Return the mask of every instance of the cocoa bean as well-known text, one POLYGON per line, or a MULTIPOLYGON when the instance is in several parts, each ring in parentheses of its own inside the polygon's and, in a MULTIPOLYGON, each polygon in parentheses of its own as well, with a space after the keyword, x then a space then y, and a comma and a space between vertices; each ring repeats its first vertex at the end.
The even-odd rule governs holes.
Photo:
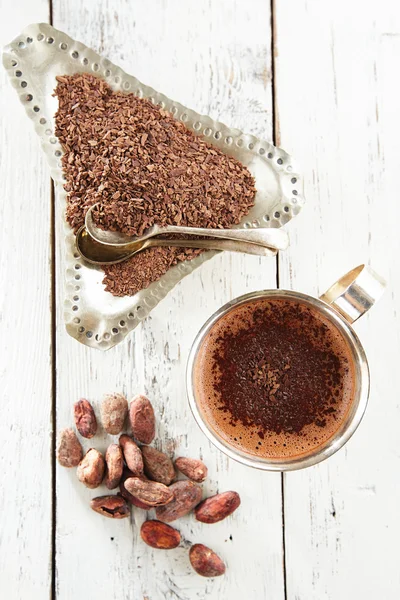
POLYGON ((201 501, 202 495, 202 491, 200 487, 194 483, 188 480, 183 481, 179 481, 173 484, 168 488, 173 494, 173 500, 165 506, 161 506, 156 509, 156 515, 159 520, 169 523, 187 514, 201 501))
POLYGON ((153 408, 148 398, 142 395, 138 395, 132 401, 130 407, 129 416, 134 438, 144 444, 150 444, 153 440, 155 436, 155 417, 153 408))
POLYGON ((154 481, 144 480, 138 477, 130 477, 125 482, 125 487, 128 492, 143 502, 151 506, 159 506, 164 505, 171 501, 173 497, 173 492, 165 485, 154 481))
POLYGON ((120 519, 128 517, 130 513, 129 508, 124 498, 120 496, 116 495, 107 495, 92 499, 90 505, 93 510, 106 517, 116 519, 120 519))
POLYGON ((167 455, 150 446, 142 446, 142 452, 145 472, 148 477, 153 480, 164 484, 165 485, 170 485, 175 478, 176 474, 172 461, 167 455))
POLYGON ((189 559, 194 570, 200 575, 204 577, 215 577, 223 575, 226 569, 224 562, 221 559, 213 550, 202 544, 194 544, 189 551, 189 559))
POLYGON ((85 455, 79 464, 77 470, 78 479, 87 487, 93 489, 98 487, 103 480, 105 468, 105 461, 103 455, 95 449, 91 447, 85 455))
POLYGON ((230 515, 239 507, 241 501, 238 493, 233 491, 228 491, 213 496, 206 499, 197 506, 195 510, 195 516, 198 521, 209 524, 218 522, 230 515))
POLYGON ((180 545, 181 537, 180 533, 172 527, 166 524, 156 520, 150 520, 143 523, 140 532, 142 540, 148 545, 154 548, 161 549, 173 549, 180 545))
POLYGON ((97 430, 97 420, 93 408, 88 400, 82 399, 75 403, 73 408, 75 424, 78 431, 82 436, 88 439, 92 438, 96 434, 97 430))
POLYGON ((107 449, 105 456, 106 466, 107 467, 106 472, 105 484, 108 489, 115 489, 118 485, 122 476, 124 464, 122 450, 118 444, 111 444, 107 449))
POLYGON ((125 481, 129 478, 135 476, 128 469, 124 469, 124 471, 120 483, 120 487, 119 485, 121 495, 130 503, 135 506, 142 509, 147 510, 151 510, 152 506, 143 502, 131 494, 125 487, 125 481))
POLYGON ((82 447, 75 433, 72 429, 68 428, 61 431, 59 435, 59 440, 57 454, 57 458, 60 465, 64 467, 70 468, 78 465, 82 458, 83 454, 82 447))
POLYGON ((200 483, 206 479, 208 472, 206 465, 200 460, 191 458, 184 457, 180 457, 175 460, 175 467, 183 474, 191 480, 200 483))
POLYGON ((113 435, 119 434, 123 429, 126 416, 128 412, 128 404, 126 399, 122 394, 116 393, 105 395, 101 405, 101 417, 103 426, 106 432, 113 435))
POLYGON ((128 468, 135 476, 139 476, 143 474, 144 467, 142 454, 140 449, 130 436, 124 434, 120 436, 119 441, 124 456, 125 462, 128 468))

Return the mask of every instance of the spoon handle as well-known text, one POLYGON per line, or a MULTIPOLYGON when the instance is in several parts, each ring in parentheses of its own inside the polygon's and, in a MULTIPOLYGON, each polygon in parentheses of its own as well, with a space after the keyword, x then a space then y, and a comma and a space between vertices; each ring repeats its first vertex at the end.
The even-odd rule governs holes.
POLYGON ((278 250, 283 250, 287 248, 289 243, 288 234, 282 229, 271 228, 247 229, 218 229, 176 226, 172 225, 162 227, 154 226, 147 230, 142 236, 134 237, 124 234, 107 230, 103 230, 96 226, 91 213, 98 204, 94 204, 87 212, 85 218, 85 226, 90 236, 95 240, 100 243, 111 246, 128 249, 129 244, 136 244, 158 236, 171 233, 183 235, 191 235, 207 237, 209 239, 220 239, 231 240, 248 243, 256 244, 278 250))
POLYGON ((167 226, 159 229, 159 234, 170 233, 176 233, 188 235, 206 236, 209 238, 216 238, 232 240, 243 242, 248 242, 252 244, 257 244, 277 250, 283 250, 287 248, 289 244, 289 240, 287 232, 281 229, 266 228, 252 229, 215 229, 188 227, 167 226))
POLYGON ((226 239, 191 240, 164 239, 160 237, 156 237, 147 240, 144 243, 143 248, 156 247, 181 247, 203 249, 227 251, 239 252, 261 256, 275 256, 278 251, 264 245, 226 239))

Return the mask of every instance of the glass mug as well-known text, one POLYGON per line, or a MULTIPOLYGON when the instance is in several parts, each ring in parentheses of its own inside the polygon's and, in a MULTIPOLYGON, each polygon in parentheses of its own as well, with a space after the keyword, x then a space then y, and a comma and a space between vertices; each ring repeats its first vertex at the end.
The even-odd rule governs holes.
POLYGON ((361 264, 345 275, 333 285, 318 299, 302 293, 278 289, 261 291, 247 294, 231 301, 214 313, 203 326, 196 337, 190 352, 187 368, 187 390, 190 407, 199 426, 211 442, 225 454, 243 464, 264 470, 279 471, 295 470, 315 465, 333 454, 345 444, 356 430, 364 414, 368 400, 370 383, 369 369, 364 349, 351 325, 371 307, 384 291, 385 283, 373 270, 361 264), (291 299, 309 307, 326 318, 343 337, 351 352, 354 370, 354 385, 352 399, 346 415, 336 432, 322 444, 299 455, 285 458, 272 458, 257 456, 234 447, 211 426, 203 412, 196 394, 195 379, 196 361, 203 342, 215 324, 229 312, 240 305, 256 300, 269 299, 291 299))

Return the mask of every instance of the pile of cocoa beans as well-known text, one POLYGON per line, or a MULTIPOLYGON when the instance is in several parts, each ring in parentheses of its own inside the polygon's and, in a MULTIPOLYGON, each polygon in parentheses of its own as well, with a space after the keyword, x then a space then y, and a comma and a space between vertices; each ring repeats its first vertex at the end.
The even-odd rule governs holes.
MULTIPOLYGON (((119 487, 118 494, 95 497, 91 501, 91 509, 106 518, 121 519, 130 516, 130 506, 147 511, 155 509, 156 519, 144 521, 140 532, 142 540, 153 548, 166 550, 176 548, 181 542, 180 532, 169 524, 193 511, 196 519, 201 522, 211 524, 221 521, 234 512, 240 504, 239 493, 232 491, 224 492, 202 500, 202 489, 200 485, 206 478, 208 473, 206 465, 199 459, 179 457, 173 461, 169 456, 150 445, 155 439, 155 417, 152 405, 147 396, 139 395, 134 397, 129 406, 127 400, 122 394, 115 393, 105 395, 100 407, 102 425, 107 434, 120 435, 118 444, 114 442, 108 446, 105 456, 95 448, 90 448, 84 456, 80 441, 73 429, 65 429, 60 432, 57 458, 61 466, 68 467, 77 467, 77 478, 88 488, 95 489, 103 482, 110 491, 119 487), (128 413, 132 435, 122 434, 128 413), (188 478, 176 481, 178 472, 188 478)), ((193 570, 205 577, 216 577, 225 573, 225 564, 217 554, 202 544, 195 544, 190 547, 189 557, 193 570)), ((95 436, 98 426, 96 416, 92 406, 88 400, 82 399, 74 404, 74 418, 77 431, 83 437, 89 439, 95 436)))

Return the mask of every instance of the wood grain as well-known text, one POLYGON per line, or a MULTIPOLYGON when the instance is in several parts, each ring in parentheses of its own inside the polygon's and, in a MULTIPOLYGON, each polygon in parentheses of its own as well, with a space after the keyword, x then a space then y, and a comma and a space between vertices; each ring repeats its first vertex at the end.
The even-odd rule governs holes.
MULTIPOLYGON (((146 515, 135 510, 131 522, 113 522, 89 511, 88 503, 95 493, 78 486, 74 473, 57 470, 57 597, 64 600, 76 597, 139 600, 226 598, 271 598, 284 600, 282 557, 281 494, 280 476, 248 470, 228 460, 208 444, 194 422, 187 405, 184 380, 186 362, 191 342, 205 319, 219 306, 238 294, 276 284, 276 265, 273 260, 233 255, 218 256, 188 277, 156 308, 149 319, 122 345, 102 354, 79 345, 65 334, 62 319, 63 252, 61 227, 62 211, 59 206, 57 217, 58 234, 57 253, 57 421, 59 429, 71 423, 71 404, 82 395, 97 403, 104 392, 123 391, 130 396, 143 391, 154 401, 158 423, 158 445, 172 454, 201 456, 209 467, 210 476, 205 488, 207 494, 234 488, 242 495, 242 505, 234 517, 213 526, 205 526, 188 517, 176 523, 186 541, 181 549, 164 553, 145 547, 139 538, 139 527, 146 515), (227 575, 214 581, 201 578, 191 570, 188 558, 189 542, 203 542, 215 549, 227 561, 227 575)), ((271 138, 272 108, 270 72, 270 5, 263 0, 252 0, 245 5, 238 0, 181 3, 177 0, 162 0, 152 3, 152 11, 144 0, 81 4, 76 0, 54 0, 53 5, 53 24, 97 49, 145 82, 188 105, 232 125, 271 138)), ((90 443, 105 450, 105 437, 97 436, 90 443)))
POLYGON ((370 401, 364 421, 348 445, 328 461, 314 468, 285 476, 285 499, 287 590, 289 599, 318 600, 396 598, 400 593, 400 579, 396 555, 400 526, 398 473, 400 468, 400 456, 397 445, 400 410, 398 399, 400 344, 398 325, 399 279, 399 235, 398 168, 400 156, 400 120, 396 97, 400 82, 397 66, 400 58, 400 15, 395 2, 364 2, 361 11, 359 3, 317 1, 288 2, 277 0, 275 18, 276 90, 279 142, 302 162, 306 176, 306 196, 308 203, 292 229, 291 249, 280 258, 280 281, 282 286, 318 295, 341 275, 357 264, 366 262, 387 278, 389 285, 385 298, 354 326, 369 356, 372 382, 370 401))
MULTIPOLYGON (((5 70, 0 68, 0 177, 1 185, 0 222, 2 250, 0 254, 0 316, 1 356, 0 381, 1 397, 0 444, 0 465, 2 476, 0 491, 0 565, 1 595, 10 599, 49 597, 51 585, 51 534, 52 516, 51 459, 51 410, 52 404, 51 339, 51 305, 50 180, 36 136, 7 78, 5 70)), ((49 9, 47 1, 21 1, 17 12, 9 3, 0 0, 0 46, 4 45, 17 35, 26 24, 26 20, 47 19, 49 9)))

